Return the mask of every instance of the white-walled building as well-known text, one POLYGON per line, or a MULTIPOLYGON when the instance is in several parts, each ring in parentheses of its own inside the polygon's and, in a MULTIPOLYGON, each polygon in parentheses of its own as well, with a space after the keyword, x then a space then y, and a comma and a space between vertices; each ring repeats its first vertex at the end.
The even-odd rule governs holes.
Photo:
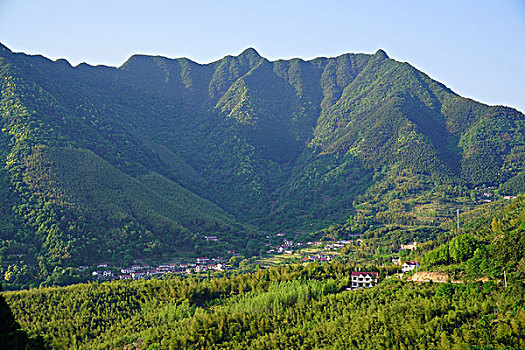
POLYGON ((407 272, 416 269, 418 266, 419 268, 419 263, 414 261, 406 261, 402 266, 402 272, 407 272))
POLYGON ((378 273, 376 272, 352 272, 351 279, 351 283, 352 289, 371 287, 377 285, 378 281, 378 273))

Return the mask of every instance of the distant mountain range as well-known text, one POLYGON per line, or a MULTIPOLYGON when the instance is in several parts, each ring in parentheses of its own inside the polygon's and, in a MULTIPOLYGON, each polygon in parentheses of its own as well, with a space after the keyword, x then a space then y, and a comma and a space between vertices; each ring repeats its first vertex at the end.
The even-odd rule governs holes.
POLYGON ((269 233, 307 234, 323 229, 322 234, 342 235, 374 229, 383 225, 438 225, 454 208, 475 205, 478 189, 491 188, 496 195, 521 193, 525 188, 525 116, 517 110, 501 106, 489 106, 460 96, 407 63, 390 59, 382 49, 373 54, 345 54, 334 58, 298 59, 269 61, 250 48, 240 54, 202 65, 185 58, 172 59, 156 56, 133 55, 120 68, 82 64, 73 67, 66 61, 15 53, 0 44, 0 112, 1 116, 0 153, 4 166, 0 167, 0 274, 10 283, 26 284, 58 273, 54 266, 64 267, 97 261, 127 261, 151 257, 163 259, 187 254, 216 255, 231 250, 257 255, 269 233), (218 241, 206 242, 205 235, 217 235, 218 241))

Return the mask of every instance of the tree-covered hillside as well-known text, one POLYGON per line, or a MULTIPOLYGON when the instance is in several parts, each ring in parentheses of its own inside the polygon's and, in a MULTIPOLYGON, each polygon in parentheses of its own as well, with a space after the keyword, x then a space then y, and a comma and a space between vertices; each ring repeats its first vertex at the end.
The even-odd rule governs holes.
POLYGON ((345 54, 334 58, 300 59, 268 61, 253 49, 204 65, 185 59, 133 55, 120 67, 80 65, 73 67, 66 61, 15 53, 0 45, 0 153, 3 165, 0 169, 0 274, 11 286, 26 286, 47 280, 57 284, 72 266, 99 261, 125 263, 138 259, 162 259, 191 254, 222 255, 234 249, 248 255, 264 252, 264 237, 270 232, 311 233, 335 224, 340 225, 337 234, 360 233, 386 225, 437 225, 450 216, 452 207, 470 208, 478 204, 475 191, 488 187, 501 188, 499 195, 520 192, 525 158, 524 115, 510 108, 489 106, 461 97, 408 64, 395 61, 380 50, 373 54, 345 54), (216 235, 218 244, 206 244, 204 235, 216 235))
MULTIPOLYGON (((12 311, 5 307, 12 325, 15 319, 24 331, 20 330, 23 342, 30 338, 32 346, 49 346, 56 349, 108 349, 123 348, 146 349, 383 349, 522 349, 525 345, 525 311, 523 305, 525 294, 525 229, 525 195, 502 206, 481 207, 462 215, 463 227, 443 231, 440 236, 441 243, 425 242, 409 254, 424 255, 419 271, 395 274, 401 268, 386 264, 355 265, 346 248, 333 262, 282 265, 270 268, 256 267, 249 271, 211 276, 198 275, 188 276, 165 275, 162 280, 120 281, 74 285, 66 287, 49 287, 4 293, 3 297, 12 311), (378 271, 379 284, 371 288, 351 289, 353 271, 378 271), (447 278, 440 283, 413 282, 421 271, 437 270, 447 278)), ((364 244, 371 244, 372 238, 366 238, 364 244)))
POLYGON ((476 280, 485 277, 502 280, 512 275, 522 279, 525 272, 525 195, 513 200, 502 208, 498 209, 492 209, 489 214, 477 209, 468 214, 468 222, 459 230, 455 230, 449 234, 444 244, 438 246, 424 256, 423 261, 425 267, 431 270, 446 271, 466 279, 476 280))
POLYGON ((57 349, 111 349, 122 348, 145 349, 437 349, 519 349, 524 347, 525 314, 522 303, 525 293, 523 282, 514 280, 506 288, 493 282, 460 284, 418 284, 390 278, 376 287, 350 291, 346 289, 353 266, 338 264, 316 264, 306 266, 294 265, 214 280, 174 278, 167 280, 127 281, 37 289, 6 293, 5 297, 16 319, 31 336, 44 336, 45 341, 57 349))

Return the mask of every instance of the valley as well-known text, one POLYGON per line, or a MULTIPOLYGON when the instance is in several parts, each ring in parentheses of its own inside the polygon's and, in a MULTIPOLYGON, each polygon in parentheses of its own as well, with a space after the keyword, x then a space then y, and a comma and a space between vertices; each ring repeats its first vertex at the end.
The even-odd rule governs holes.
POLYGON ((490 197, 513 196, 521 192, 525 141, 523 137, 524 115, 512 108, 485 105, 462 97, 405 62, 394 61, 382 49, 373 54, 346 54, 332 58, 267 60, 252 49, 202 66, 186 58, 172 59, 156 56, 133 55, 120 67, 80 65, 73 67, 66 61, 11 52, 5 45, 0 48, 0 70, 2 131, 0 145, 5 161, 0 178, 6 203, 2 204, 2 238, 0 274, 10 288, 28 287, 54 280, 53 270, 106 260, 124 266, 137 259, 165 260, 171 256, 224 255, 233 249, 248 257, 264 253, 265 235, 286 231, 305 240, 322 238, 325 234, 334 239, 345 239, 354 234, 370 234, 392 226, 439 226, 460 211, 473 210, 489 187, 490 197), (203 236, 218 236, 219 244, 209 247, 203 236))
POLYGON ((525 114, 510 107, 487 105, 461 96, 408 63, 391 59, 383 49, 371 54, 348 54, 304 60, 299 58, 268 60, 252 48, 203 65, 187 59, 134 54, 119 67, 94 66, 14 52, 0 43, 0 267, 2 328, 0 343, 14 349, 330 349, 517 349, 525 347, 525 315, 522 302, 525 296, 525 114))

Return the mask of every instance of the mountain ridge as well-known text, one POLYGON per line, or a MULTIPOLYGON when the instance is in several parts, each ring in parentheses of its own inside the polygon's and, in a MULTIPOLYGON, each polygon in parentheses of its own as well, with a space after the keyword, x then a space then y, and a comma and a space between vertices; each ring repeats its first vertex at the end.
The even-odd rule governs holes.
POLYGON ((159 56, 133 55, 119 67, 76 65, 11 51, 7 48, 0 50, 0 74, 2 133, 7 142, 0 143, 5 156, 5 191, 15 193, 12 208, 2 208, 7 222, 17 223, 2 243, 11 254, 0 262, 4 273, 11 266, 31 266, 33 275, 50 276, 49 268, 35 267, 39 258, 60 266, 80 264, 86 255, 75 252, 76 242, 88 242, 86 250, 95 252, 90 258, 124 261, 147 257, 161 258, 194 251, 213 254, 238 248, 248 255, 263 252, 266 232, 289 231, 291 236, 314 232, 331 225, 341 225, 339 236, 390 224, 429 223, 440 219, 435 213, 457 206, 476 205, 464 202, 477 187, 519 182, 525 163, 524 115, 509 107, 489 106, 460 96, 407 63, 394 61, 382 49, 373 54, 345 54, 330 58, 276 60, 270 62, 252 49, 203 65, 184 58, 171 59, 159 56), (108 183, 107 178, 82 167, 68 170, 66 164, 75 164, 76 157, 101 166, 119 180, 120 191, 94 195, 72 180, 71 173, 85 184, 108 183), (168 192, 147 189, 153 179, 172 189, 168 192), (68 193, 64 206, 45 193, 68 193), (205 234, 217 235, 222 243, 212 246, 203 239, 205 234), (180 207, 168 204, 174 198, 192 198, 180 207), (173 229, 156 226, 157 220, 172 222, 173 229), (113 234, 120 247, 104 243, 113 234), (54 182, 39 183, 40 176, 49 176, 54 182), (29 243, 36 234, 37 243, 29 243))

